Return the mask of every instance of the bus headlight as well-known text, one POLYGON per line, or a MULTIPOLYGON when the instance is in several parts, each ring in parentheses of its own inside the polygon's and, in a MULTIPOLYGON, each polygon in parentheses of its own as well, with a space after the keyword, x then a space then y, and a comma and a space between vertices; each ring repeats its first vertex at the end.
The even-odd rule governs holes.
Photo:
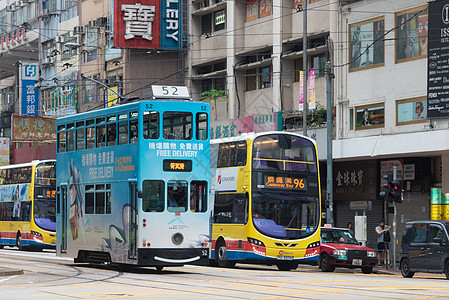
POLYGON ((247 239, 249 243, 259 246, 265 247, 264 243, 262 241, 252 238, 248 237, 247 239))
POLYGON ((172 241, 175 245, 179 245, 183 243, 184 237, 181 233, 174 233, 172 237, 172 241))
POLYGON ((42 237, 41 233, 35 231, 31 231, 31 234, 35 236, 42 237))

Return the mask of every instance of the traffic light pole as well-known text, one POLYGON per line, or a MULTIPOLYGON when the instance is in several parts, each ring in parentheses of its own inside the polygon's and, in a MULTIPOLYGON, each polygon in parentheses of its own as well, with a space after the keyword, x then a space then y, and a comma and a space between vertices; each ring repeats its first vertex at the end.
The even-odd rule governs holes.
MULTIPOLYGON (((392 265, 394 272, 396 269, 396 247, 397 243, 396 230, 397 209, 396 208, 396 201, 393 201, 394 216, 393 217, 393 241, 393 261, 392 265)), ((393 180, 396 181, 397 175, 397 168, 395 165, 393 168, 393 180)))

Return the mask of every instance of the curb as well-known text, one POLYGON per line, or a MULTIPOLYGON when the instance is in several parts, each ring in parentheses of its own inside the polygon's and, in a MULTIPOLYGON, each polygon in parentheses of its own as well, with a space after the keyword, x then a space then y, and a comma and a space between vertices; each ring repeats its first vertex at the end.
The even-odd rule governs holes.
POLYGON ((22 269, 14 269, 0 268, 0 276, 5 276, 22 275, 24 273, 22 269))

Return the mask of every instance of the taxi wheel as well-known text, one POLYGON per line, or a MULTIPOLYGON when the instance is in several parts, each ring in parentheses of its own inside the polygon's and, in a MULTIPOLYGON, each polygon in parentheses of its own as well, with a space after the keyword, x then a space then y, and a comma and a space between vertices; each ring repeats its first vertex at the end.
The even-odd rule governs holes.
POLYGON ((410 264, 408 259, 406 258, 405 258, 401 261, 400 265, 401 273, 404 278, 412 278, 414 276, 414 272, 411 272, 410 269, 410 264))
POLYGON ((215 260, 219 267, 231 268, 234 267, 236 263, 234 262, 228 261, 226 258, 226 246, 224 240, 220 240, 217 244, 215 251, 215 260))
POLYGON ((445 263, 444 270, 445 275, 448 280, 449 278, 449 259, 447 259, 445 263))
POLYGON ((335 266, 331 265, 329 260, 329 256, 327 254, 323 254, 320 258, 320 262, 319 263, 320 269, 324 272, 332 272, 335 270, 335 266))
POLYGON ((362 273, 367 274, 371 274, 373 270, 373 267, 363 267, 361 268, 362 272, 362 273))

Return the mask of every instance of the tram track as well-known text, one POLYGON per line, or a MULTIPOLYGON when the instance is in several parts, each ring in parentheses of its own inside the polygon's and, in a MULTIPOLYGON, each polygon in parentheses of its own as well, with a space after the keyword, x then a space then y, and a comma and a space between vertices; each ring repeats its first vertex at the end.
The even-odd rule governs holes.
MULTIPOLYGON (((279 297, 280 293, 259 291, 257 289, 276 289, 281 287, 285 289, 298 289, 298 283, 294 281, 294 277, 283 275, 284 272, 253 268, 245 268, 225 269, 217 274, 214 270, 200 267, 188 266, 179 270, 167 269, 161 272, 143 267, 129 267, 124 271, 116 270, 114 266, 93 266, 79 264, 75 265, 68 261, 62 261, 53 258, 50 262, 44 260, 47 258, 29 257, 27 265, 23 265, 25 274, 35 274, 49 276, 53 278, 38 283, 46 285, 38 289, 54 296, 68 295, 46 290, 55 286, 62 287, 90 283, 98 283, 102 282, 111 284, 165 291, 169 293, 187 292, 209 297, 216 297, 219 289, 221 298, 236 299, 247 299, 255 296, 267 298, 274 297, 279 297), (220 282, 212 287, 204 286, 203 282, 220 282), (246 274, 243 278, 235 279, 235 272, 246 274), (267 283, 257 282, 254 278, 264 278, 267 283), (124 282, 117 279, 124 278, 133 282, 124 282), (161 276, 159 279, 149 277, 154 275, 161 276), (245 298, 237 295, 248 294, 245 298), (58 279, 52 277, 55 276, 64 276, 58 279), (105 274, 105 272, 113 272, 113 274, 105 274), (212 290, 205 292, 205 288, 212 290), (66 284, 63 280, 69 280, 66 284), (93 278, 98 276, 103 278, 93 278), (70 283, 70 279, 75 280, 70 283)), ((333 289, 348 290, 374 294, 385 295, 385 290, 378 291, 372 288, 349 285, 326 284, 326 278, 321 281, 307 282, 307 286, 299 286, 304 291, 304 295, 287 295, 291 299, 316 299, 316 295, 306 295, 319 287, 325 294, 328 289, 330 294, 333 289)), ((406 291, 398 289, 393 292, 400 298, 409 298, 417 295, 411 291, 406 291)), ((18 260, 0 253, 4 262, 14 264, 18 260)), ((432 295, 423 292, 423 297, 432 295)), ((305 273, 304 269, 295 272, 305 273)), ((358 274, 352 276, 364 276, 358 274)))

